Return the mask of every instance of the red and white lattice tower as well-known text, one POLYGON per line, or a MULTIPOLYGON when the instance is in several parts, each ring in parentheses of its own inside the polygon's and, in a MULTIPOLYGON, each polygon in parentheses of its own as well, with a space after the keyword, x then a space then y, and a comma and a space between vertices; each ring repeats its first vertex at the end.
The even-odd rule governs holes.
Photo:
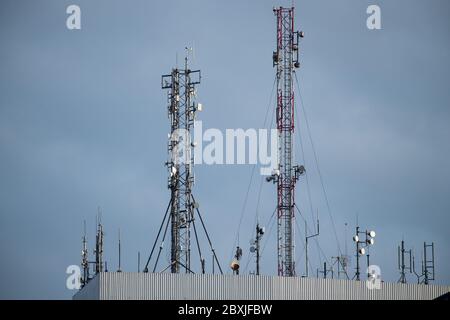
POLYGON ((294 31, 294 7, 288 8, 278 7, 273 10, 276 17, 277 35, 277 47, 273 54, 273 64, 276 68, 277 86, 277 101, 276 116, 278 135, 278 167, 269 179, 277 184, 277 214, 278 276, 295 276, 295 254, 294 228, 295 184, 299 177, 304 171, 304 166, 293 165, 294 104, 293 77, 295 69, 299 67, 298 56, 298 46, 299 38, 304 36, 302 32, 294 31))

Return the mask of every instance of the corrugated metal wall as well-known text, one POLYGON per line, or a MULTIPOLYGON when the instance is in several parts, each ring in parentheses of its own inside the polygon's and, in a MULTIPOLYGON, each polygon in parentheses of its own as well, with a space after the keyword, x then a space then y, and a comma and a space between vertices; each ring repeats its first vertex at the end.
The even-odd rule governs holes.
POLYGON ((112 299, 155 300, 207 300, 211 299, 218 300, 312 300, 320 299, 324 300, 357 300, 361 299, 365 300, 434 299, 450 291, 450 287, 445 286, 387 283, 382 283, 380 289, 368 289, 365 281, 359 281, 307 278, 287 278, 271 276, 249 276, 215 275, 155 273, 125 273, 109 272, 100 274, 74 296, 74 299, 95 299, 108 300, 112 299))

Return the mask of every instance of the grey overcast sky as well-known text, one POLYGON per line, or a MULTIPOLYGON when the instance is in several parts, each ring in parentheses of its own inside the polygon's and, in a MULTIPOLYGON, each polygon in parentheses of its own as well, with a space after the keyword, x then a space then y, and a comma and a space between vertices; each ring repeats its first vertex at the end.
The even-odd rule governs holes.
MULTIPOLYGON (((166 111, 166 93, 160 87, 160 76, 167 73, 183 55, 185 45, 195 45, 194 67, 201 68, 203 77, 198 92, 205 109, 200 115, 204 128, 261 128, 268 103, 274 77, 271 57, 275 44, 275 22, 272 6, 290 6, 292 1, 163 1, 63 0, 17 1, 3 0, 0 4, 0 178, 0 298, 70 299, 74 292, 66 288, 66 266, 80 263, 82 223, 87 220, 89 246, 93 248, 96 210, 101 205, 105 230, 105 255, 110 271, 117 268, 117 229, 121 228, 123 244, 123 270, 137 271, 137 251, 147 258, 169 198, 166 167, 166 142, 169 126, 166 111), (75 3, 81 7, 81 30, 71 31, 66 28, 66 7, 75 3)), ((336 1, 296 0, 296 27, 307 33, 301 45, 300 87, 341 250, 354 255, 351 239, 357 216, 361 227, 377 230, 376 241, 370 252, 372 264, 380 265, 384 281, 398 281, 397 245, 403 238, 419 259, 423 241, 434 241, 436 253, 436 283, 450 285, 449 215, 450 211, 450 58, 449 54, 450 2, 446 0, 342 0, 336 1), (366 9, 372 3, 381 7, 382 30, 368 30, 366 9)), ((250 165, 199 166, 195 167, 196 177, 195 192, 223 267, 228 272, 244 200, 252 169, 250 165)), ((338 247, 315 164, 303 112, 298 108, 300 133, 304 145, 305 165, 310 183, 313 210, 319 212, 322 227, 318 242, 310 244, 312 272, 324 261, 338 254, 338 247)), ((259 210, 260 222, 268 227, 264 242, 262 274, 276 274, 276 240, 268 222, 275 207, 276 196, 273 184, 263 183, 259 210)), ((239 244, 244 248, 243 273, 254 271, 253 257, 249 256, 249 241, 253 234, 260 178, 258 174, 253 180, 239 235, 239 244)), ((298 183, 297 202, 311 225, 312 221, 305 181, 298 183)), ((297 273, 304 274, 303 223, 300 219, 297 235, 297 273)), ((168 262, 164 253, 161 266, 168 262)), ((354 273, 354 258, 349 274, 354 273)))

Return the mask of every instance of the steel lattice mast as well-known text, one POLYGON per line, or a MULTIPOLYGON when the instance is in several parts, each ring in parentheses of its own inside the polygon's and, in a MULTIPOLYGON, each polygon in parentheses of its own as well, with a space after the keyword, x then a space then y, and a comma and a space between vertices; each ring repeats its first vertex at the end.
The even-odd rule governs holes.
POLYGON ((278 276, 295 276, 295 259, 294 250, 295 246, 293 225, 295 216, 294 211, 295 202, 294 198, 295 194, 295 184, 298 179, 298 176, 304 172, 304 166, 297 166, 293 164, 294 105, 293 78, 294 68, 299 68, 298 55, 298 41, 299 37, 303 37, 303 33, 294 31, 294 8, 286 8, 280 7, 273 10, 276 17, 277 27, 277 48, 273 55, 273 63, 276 68, 277 86, 277 98, 276 119, 279 138, 278 143, 278 154, 279 166, 268 180, 273 180, 277 185, 277 200, 278 226, 277 230, 278 260, 278 276))
POLYGON ((171 272, 176 273, 180 272, 181 267, 185 269, 186 273, 190 272, 190 265, 191 245, 190 241, 191 225, 195 211, 192 195, 192 188, 194 183, 193 164, 194 166, 193 137, 193 131, 195 115, 197 104, 193 103, 195 92, 195 85, 200 83, 200 70, 190 70, 188 66, 188 59, 186 55, 184 69, 180 69, 176 68, 172 70, 171 75, 162 75, 162 89, 171 89, 168 93, 168 115, 170 120, 171 130, 168 144, 169 160, 167 164, 169 172, 168 186, 171 191, 170 213, 171 229, 171 272))
POLYGON ((187 52, 184 62, 184 68, 173 68, 171 74, 163 75, 161 79, 162 89, 168 89, 168 117, 170 121, 170 130, 168 144, 169 159, 166 163, 169 172, 168 185, 171 194, 169 203, 160 226, 149 256, 145 265, 143 272, 149 272, 149 264, 154 254, 157 243, 162 235, 161 241, 152 272, 156 272, 166 236, 170 224, 171 247, 170 252, 170 265, 160 272, 170 269, 171 273, 180 273, 183 269, 187 273, 194 273, 191 263, 191 230, 194 237, 202 274, 206 273, 206 260, 203 255, 195 221, 199 221, 206 237, 212 256, 212 274, 217 263, 220 273, 223 273, 210 237, 199 209, 199 205, 192 192, 194 181, 194 149, 196 144, 194 140, 194 125, 197 112, 202 110, 202 105, 196 102, 196 85, 200 84, 201 76, 200 70, 190 70, 188 63, 188 55, 192 48, 186 48, 187 52))

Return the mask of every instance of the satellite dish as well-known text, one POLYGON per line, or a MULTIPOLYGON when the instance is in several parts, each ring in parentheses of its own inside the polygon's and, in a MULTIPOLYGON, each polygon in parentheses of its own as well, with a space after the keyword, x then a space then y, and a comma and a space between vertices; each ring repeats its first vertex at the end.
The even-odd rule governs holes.
POLYGON ((373 245, 374 244, 374 240, 372 237, 371 239, 367 239, 369 240, 367 241, 369 245, 373 245))
POLYGON ((375 230, 374 232, 373 230, 369 232, 368 235, 373 238, 376 236, 375 230))
POLYGON ((250 247, 250 252, 253 253, 256 251, 255 247, 253 246, 250 247))
POLYGON ((360 248, 359 251, 360 254, 363 255, 365 254, 365 249, 364 248, 360 248))
POLYGON ((358 242, 359 240, 358 234, 357 236, 356 234, 353 238, 354 243, 355 242, 358 242))

